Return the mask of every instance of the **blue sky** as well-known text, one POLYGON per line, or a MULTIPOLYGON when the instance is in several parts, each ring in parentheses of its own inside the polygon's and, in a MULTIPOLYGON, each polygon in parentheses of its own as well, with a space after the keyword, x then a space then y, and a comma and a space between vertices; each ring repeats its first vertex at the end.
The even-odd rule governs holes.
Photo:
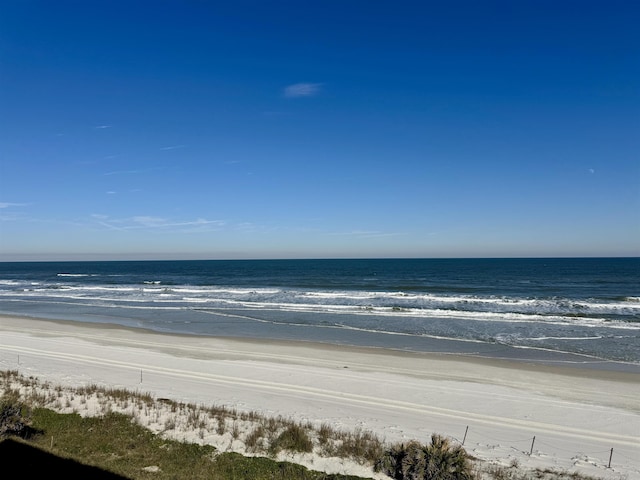
POLYGON ((172 1, 87 2, 1 1, 0 7, 0 259, 418 257, 589 256, 640 256, 640 3, 627 1, 473 1, 445 2, 411 1, 235 2, 172 1))

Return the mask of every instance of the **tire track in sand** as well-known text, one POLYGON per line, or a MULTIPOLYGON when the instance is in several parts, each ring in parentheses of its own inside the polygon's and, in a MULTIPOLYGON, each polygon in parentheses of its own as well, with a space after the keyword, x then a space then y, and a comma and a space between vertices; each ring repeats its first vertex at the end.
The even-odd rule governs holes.
POLYGON ((327 402, 344 405, 346 403, 368 407, 374 409, 391 409, 411 412, 425 416, 436 416, 500 427, 530 432, 535 432, 539 435, 543 432, 557 436, 587 439, 600 443, 608 442, 612 444, 634 447, 640 446, 637 438, 629 436, 578 428, 469 412, 408 402, 400 399, 388 399, 372 396, 280 382, 242 378, 225 375, 193 371, 147 364, 126 362, 111 358, 52 351, 46 351, 25 347, 16 348, 9 345, 0 345, 5 350, 16 352, 27 352, 31 355, 83 364, 91 364, 129 370, 142 370, 160 375, 165 375, 177 378, 265 391, 303 398, 313 398, 327 402))

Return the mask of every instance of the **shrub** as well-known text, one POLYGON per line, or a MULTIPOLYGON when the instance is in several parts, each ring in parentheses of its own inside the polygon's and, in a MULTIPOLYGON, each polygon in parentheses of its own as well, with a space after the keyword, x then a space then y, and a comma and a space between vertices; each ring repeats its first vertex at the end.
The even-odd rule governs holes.
POLYGON ((472 470, 468 455, 461 446, 452 444, 446 437, 434 434, 430 444, 423 445, 416 441, 412 441, 406 444, 395 445, 388 449, 376 463, 374 468, 378 472, 382 472, 396 480, 469 480, 473 478, 472 470))
POLYGON ((435 434, 432 437, 431 444, 427 445, 425 452, 427 459, 427 478, 441 480, 467 480, 473 477, 468 454, 461 445, 452 445, 448 438, 435 434))
POLYGON ((270 448, 271 453, 275 454, 282 450, 287 450, 297 452, 311 452, 313 449, 313 444, 305 429, 299 425, 295 424, 292 424, 285 429, 274 441, 271 445, 270 448))
POLYGON ((339 445, 334 448, 334 454, 343 458, 351 458, 357 461, 363 462, 374 462, 381 457, 383 450, 382 442, 371 432, 364 432, 358 429, 354 432, 344 432, 336 436, 339 441, 339 445))
POLYGON ((415 476, 419 469, 423 459, 422 451, 423 447, 418 441, 412 441, 407 444, 399 444, 391 446, 374 465, 375 471, 382 472, 396 480, 422 479, 427 477, 423 477, 415 476))
POLYGON ((31 425, 30 412, 19 400, 19 395, 15 392, 8 391, 0 399, 0 439, 10 436, 17 436, 25 438, 30 436, 33 432, 29 425, 31 425))

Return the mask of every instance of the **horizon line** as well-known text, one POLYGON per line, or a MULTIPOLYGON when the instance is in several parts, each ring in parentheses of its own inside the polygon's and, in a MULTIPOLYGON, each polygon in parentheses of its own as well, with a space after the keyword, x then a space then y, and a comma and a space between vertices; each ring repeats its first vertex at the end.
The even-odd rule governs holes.
POLYGON ((132 258, 125 256, 114 258, 89 258, 77 259, 70 255, 65 255, 60 258, 36 259, 4 259, 0 253, 0 263, 45 263, 68 262, 185 262, 192 261, 196 262, 203 261, 330 261, 343 260, 347 261, 354 260, 512 260, 577 259, 640 259, 640 255, 578 255, 574 256, 558 255, 523 256, 521 255, 507 256, 385 256, 355 257, 344 256, 308 257, 251 257, 243 258, 239 257, 225 258, 221 257, 167 258, 132 258))

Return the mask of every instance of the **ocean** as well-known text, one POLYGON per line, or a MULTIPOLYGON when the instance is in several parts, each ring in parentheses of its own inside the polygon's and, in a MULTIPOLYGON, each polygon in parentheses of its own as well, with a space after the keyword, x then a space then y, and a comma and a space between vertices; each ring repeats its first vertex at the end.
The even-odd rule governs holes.
POLYGON ((0 314, 96 323, 106 323, 183 334, 323 342, 334 344, 387 348, 409 351, 447 353, 553 362, 640 364, 640 258, 539 258, 533 259, 395 259, 172 261, 46 262, 0 262, 0 314))

